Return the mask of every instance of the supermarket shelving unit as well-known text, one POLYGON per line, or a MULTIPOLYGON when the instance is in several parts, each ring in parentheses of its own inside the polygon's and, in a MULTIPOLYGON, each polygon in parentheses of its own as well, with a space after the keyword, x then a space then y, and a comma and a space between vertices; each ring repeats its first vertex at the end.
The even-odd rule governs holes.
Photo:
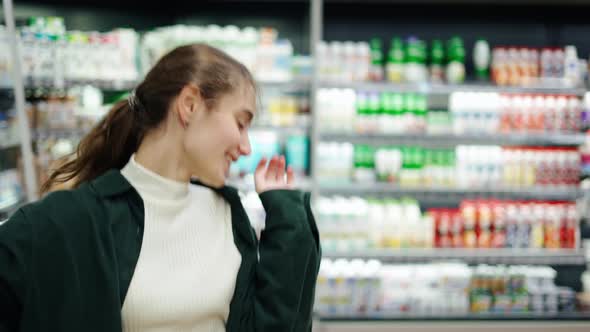
POLYGON ((539 264, 546 265, 577 265, 585 263, 585 252, 581 249, 561 249, 547 250, 518 248, 498 249, 465 249, 443 248, 432 248, 418 249, 404 248, 402 249, 372 249, 355 251, 354 253, 333 251, 325 251, 322 257, 331 258, 351 258, 374 259, 389 263, 411 263, 437 261, 445 260, 454 261, 460 260, 472 264, 506 264, 535 265, 539 264))
POLYGON ((396 185, 385 183, 345 183, 331 184, 327 183, 325 184, 320 184, 320 189, 323 193, 330 194, 371 195, 406 196, 417 196, 426 198, 431 197, 443 196, 448 197, 455 197, 459 199, 464 199, 472 197, 486 197, 520 199, 561 200, 574 200, 585 194, 584 190, 576 188, 524 188, 526 189, 503 187, 477 188, 451 188, 437 187, 421 188, 403 187, 396 185))
MULTIPOLYGON (((394 315, 381 318, 338 317, 318 318, 314 331, 323 332, 366 331, 370 332, 393 331, 496 331, 500 330, 519 331, 529 330, 546 331, 587 331, 590 327, 589 314, 537 315, 532 314, 512 315, 500 314, 453 316, 432 314, 425 316, 394 315)), ((528 249, 418 249, 399 249, 375 249, 340 251, 324 251, 323 257, 332 259, 345 258, 377 259, 389 263, 415 263, 437 261, 461 261, 471 264, 550 264, 558 269, 584 266, 586 259, 583 249, 538 250, 528 249)), ((315 194, 352 196, 391 197, 410 196, 429 206, 456 204, 467 198, 487 197, 517 199, 574 200, 586 194, 584 190, 576 188, 489 188, 483 189, 449 188, 410 188, 384 183, 331 182, 313 178, 315 194)), ((335 132, 314 128, 313 142, 316 149, 319 141, 348 142, 356 144, 385 145, 415 145, 430 147, 465 145, 542 146, 579 146, 587 140, 586 134, 576 133, 444 134, 361 134, 350 132, 335 132)), ((368 40, 367 32, 382 38, 390 31, 384 25, 395 25, 396 32, 415 28, 424 34, 425 28, 414 22, 411 28, 403 27, 411 18, 400 15, 400 21, 387 19, 387 7, 393 4, 408 5, 406 1, 370 1, 366 2, 318 0, 318 7, 331 7, 325 10, 343 17, 322 18, 322 25, 328 36, 316 40, 360 40, 368 40), (376 20, 368 13, 375 5, 376 20), (338 5, 347 6, 348 10, 340 11, 338 5), (358 11, 352 7, 358 3, 358 11)), ((443 97, 454 92, 488 92, 522 94, 563 94, 581 96, 586 92, 585 88, 554 86, 503 87, 485 83, 445 84, 424 83, 420 84, 395 84, 383 82, 362 82, 346 83, 318 81, 318 73, 314 71, 316 83, 312 88, 343 88, 366 92, 422 93, 429 96, 430 101, 435 100, 436 109, 446 104, 443 97)), ((444 14, 430 13, 430 16, 421 17, 422 21, 432 19, 435 25, 443 26, 444 14)), ((423 1, 441 6, 449 1, 423 1)), ((475 32, 464 31, 471 39, 479 37, 475 32)), ((486 1, 471 1, 470 6, 480 5, 486 1)), ((413 14, 415 18, 420 10, 416 3, 413 14)), ((437 31, 428 34, 439 38, 442 33, 437 31)), ((516 4, 536 4, 529 1, 516 1, 516 4)), ((318 113, 314 112, 314 124, 318 119, 318 113)), ((498 31, 504 37, 508 36, 505 31, 498 31)))
POLYGON ((466 332, 470 331, 487 332, 508 331, 512 332, 529 331, 552 332, 556 331, 573 332, 586 332, 589 326, 587 322, 589 316, 583 316, 561 317, 557 316, 551 317, 519 317, 509 318, 505 316, 487 317, 488 318, 466 317, 461 319, 437 318, 430 317, 409 319, 405 318, 376 320, 348 319, 333 319, 317 320, 314 324, 313 332, 387 332, 391 331, 402 332, 466 332))
POLYGON ((321 87, 328 88, 349 88, 362 91, 371 91, 376 92, 389 91, 393 91, 401 93, 447 94, 458 91, 469 92, 485 92, 533 94, 537 93, 552 94, 566 93, 567 94, 582 96, 587 91, 584 88, 555 86, 527 86, 523 87, 507 86, 503 87, 491 84, 475 83, 456 84, 420 83, 397 83, 395 84, 383 82, 367 82, 339 83, 321 82, 321 87))
POLYGON ((579 133, 563 134, 565 133, 541 133, 521 134, 517 133, 511 134, 463 134, 459 135, 451 134, 366 134, 341 133, 322 133, 320 136, 322 140, 329 141, 351 142, 361 144, 371 144, 376 145, 399 144, 438 145, 457 145, 461 144, 474 145, 491 144, 508 146, 513 145, 518 146, 523 145, 546 146, 578 146, 582 144, 586 141, 586 135, 579 133))
POLYGON ((17 128, 0 129, 0 138, 2 138, 0 145, 0 154, 4 149, 13 148, 20 145, 20 150, 23 162, 24 174, 24 193, 25 197, 18 197, 0 204, 0 220, 4 219, 15 211, 23 202, 35 200, 37 196, 36 190, 37 186, 34 170, 30 133, 24 107, 25 101, 23 79, 21 71, 21 60, 15 32, 15 24, 12 0, 3 0, 2 6, 4 14, 4 19, 9 40, 10 50, 9 49, 12 66, 12 81, 13 85, 9 87, 0 87, 3 90, 2 94, 9 94, 12 89, 14 101, 14 109, 16 110, 17 128))

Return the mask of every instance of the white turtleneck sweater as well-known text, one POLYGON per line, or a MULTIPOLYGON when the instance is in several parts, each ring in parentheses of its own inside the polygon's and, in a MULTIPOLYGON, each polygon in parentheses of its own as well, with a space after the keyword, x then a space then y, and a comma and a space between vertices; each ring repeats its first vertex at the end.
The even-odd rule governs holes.
POLYGON ((223 198, 209 188, 174 181, 163 177, 141 166, 133 156, 122 170, 122 174, 138 192, 144 202, 145 222, 142 246, 138 262, 122 308, 123 331, 128 332, 140 331, 144 332, 169 331, 219 332, 224 331, 229 312, 229 305, 232 298, 241 257, 234 243, 232 230, 230 206, 223 198))

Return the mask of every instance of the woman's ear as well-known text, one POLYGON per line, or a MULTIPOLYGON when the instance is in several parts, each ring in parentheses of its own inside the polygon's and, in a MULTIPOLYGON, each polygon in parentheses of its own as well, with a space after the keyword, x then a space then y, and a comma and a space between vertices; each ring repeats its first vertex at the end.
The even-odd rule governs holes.
POLYGON ((199 113, 204 111, 204 101, 200 93, 200 90, 196 86, 192 84, 187 84, 181 91, 179 96, 177 100, 177 111, 179 120, 182 126, 186 128, 192 119, 199 115, 199 113))

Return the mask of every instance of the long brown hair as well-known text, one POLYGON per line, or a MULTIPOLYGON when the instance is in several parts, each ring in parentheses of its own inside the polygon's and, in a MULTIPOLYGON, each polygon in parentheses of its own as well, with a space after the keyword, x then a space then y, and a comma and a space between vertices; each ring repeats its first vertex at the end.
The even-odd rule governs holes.
POLYGON ((80 142, 75 152, 66 158, 64 163, 53 171, 41 188, 42 192, 48 192, 53 186, 70 181, 72 187, 76 187, 82 183, 93 179, 113 168, 121 169, 125 166, 132 154, 136 152, 145 134, 162 123, 166 118, 170 104, 186 85, 191 83, 197 86, 208 108, 214 107, 217 100, 223 95, 231 92, 244 84, 251 85, 256 90, 254 79, 246 67, 220 50, 203 44, 195 44, 179 47, 162 57, 148 73, 144 79, 130 95, 128 99, 118 102, 108 113, 80 142))

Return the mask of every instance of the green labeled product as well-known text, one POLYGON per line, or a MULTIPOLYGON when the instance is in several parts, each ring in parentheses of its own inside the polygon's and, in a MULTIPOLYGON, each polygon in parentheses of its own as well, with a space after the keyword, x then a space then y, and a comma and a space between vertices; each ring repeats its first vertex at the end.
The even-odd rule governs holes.
POLYGON ((448 44, 448 48, 447 52, 448 56, 448 62, 446 70, 446 78, 449 83, 455 84, 459 84, 464 82, 465 78, 465 50, 462 39, 458 37, 453 37, 448 44))
POLYGON ((404 94, 404 103, 403 110, 402 123, 403 129, 402 127, 403 132, 411 132, 415 125, 415 120, 416 98, 415 94, 404 94))
POLYGON ((444 55, 445 57, 443 42, 437 39, 438 40, 433 40, 431 48, 430 65, 430 78, 431 82, 439 83, 444 81, 444 61, 445 63, 444 55))
POLYGON ((356 108, 358 120, 357 123, 357 132, 362 133, 366 133, 368 130, 368 125, 369 103, 368 96, 364 93, 357 93, 356 108))
POLYGON ((378 119, 377 127, 379 132, 384 133, 389 133, 390 131, 389 126, 390 128, 391 102, 391 97, 390 93, 386 92, 382 92, 380 95, 380 109, 378 119))
POLYGON ((392 38, 389 52, 387 62, 387 77, 390 82, 399 83, 404 81, 404 67, 405 55, 404 46, 401 38, 397 38, 392 38))
POLYGON ((379 116, 381 112, 381 102, 379 94, 374 93, 370 95, 369 100, 368 111, 367 115, 368 119, 368 132, 375 132, 377 131, 379 116))
POLYGON ((373 38, 370 42, 371 59, 371 63, 369 75, 369 79, 372 81, 383 81, 383 52, 381 40, 378 38, 373 38))
POLYGON ((391 99, 391 103, 392 125, 392 132, 398 134, 403 132, 405 128, 403 123, 404 119, 404 108, 405 110, 404 95, 397 93, 392 93, 391 99))
POLYGON ((404 70, 404 75, 407 82, 418 83, 427 81, 428 76, 428 72, 426 64, 427 52, 426 47, 426 43, 421 40, 412 38, 408 41, 407 46, 406 61, 404 70))
POLYGON ((426 120, 428 112, 427 99, 425 95, 417 95, 415 98, 415 107, 413 112, 414 114, 414 121, 415 125, 413 129, 416 132, 422 133, 426 131, 426 120))

